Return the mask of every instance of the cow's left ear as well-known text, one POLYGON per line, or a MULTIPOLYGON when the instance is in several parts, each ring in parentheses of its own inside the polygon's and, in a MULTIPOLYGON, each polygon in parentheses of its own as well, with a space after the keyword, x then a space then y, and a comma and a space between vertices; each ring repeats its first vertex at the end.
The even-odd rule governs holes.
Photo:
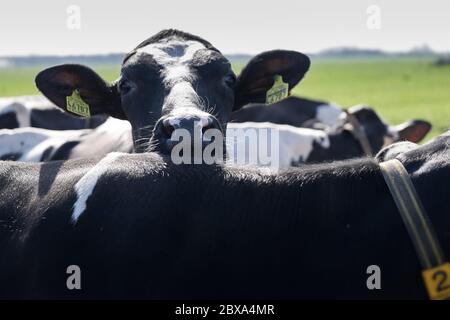
POLYGON ((65 64, 46 69, 40 72, 36 77, 35 81, 38 88, 50 101, 60 108, 76 116, 90 116, 100 114, 106 114, 121 119, 126 119, 121 107, 121 99, 115 84, 109 85, 93 70, 85 66, 74 64, 65 64))
POLYGON ((235 102, 233 111, 237 110, 243 106, 250 103, 265 103, 267 91, 273 87, 276 76, 281 76, 284 83, 287 83, 289 92, 304 76, 309 69, 310 65, 310 59, 305 55, 299 52, 282 50, 266 51, 258 55, 249 61, 237 79, 235 90, 235 102))
POLYGON ((431 130, 432 126, 429 122, 421 120, 412 120, 394 127, 397 132, 399 136, 399 140, 403 140, 410 141, 416 143, 420 142, 428 133, 431 130))

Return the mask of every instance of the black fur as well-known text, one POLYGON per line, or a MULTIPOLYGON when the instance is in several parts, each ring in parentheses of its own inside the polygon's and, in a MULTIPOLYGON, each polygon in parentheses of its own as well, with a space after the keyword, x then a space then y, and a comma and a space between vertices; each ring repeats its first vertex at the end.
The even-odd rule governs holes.
POLYGON ((251 104, 231 114, 231 122, 269 122, 279 124, 285 124, 297 127, 303 127, 312 128, 314 123, 312 120, 317 120, 317 109, 319 106, 329 104, 326 102, 313 100, 292 96, 272 105, 258 104, 251 104))
MULTIPOLYGON (((276 175, 263 174, 256 170, 228 167, 195 165, 175 166, 157 154, 125 155, 115 162, 99 180, 77 225, 71 225, 70 218, 76 196, 72 187, 96 162, 86 160, 48 163, 32 165, 4 162, 0 165, 0 263, 0 297, 5 298, 149 298, 154 299, 237 298, 377 298, 426 299, 426 294, 422 280, 419 262, 401 218, 375 161, 366 159, 307 166, 276 175), (74 263, 82 268, 82 291, 66 290, 66 267, 74 263), (368 290, 366 268, 374 264, 380 266, 382 273, 382 290, 368 290)), ((450 178, 449 136, 442 136, 431 143, 402 155, 401 159, 409 172, 433 224, 446 255, 450 255, 450 221, 447 184, 450 178)))
POLYGON ((1 114, 0 117, 0 129, 11 129, 19 127, 19 123, 17 119, 16 114, 13 112, 6 112, 8 113, 1 114))
POLYGON ((33 127, 54 130, 73 130, 82 129, 95 128, 102 124, 107 120, 107 116, 97 115, 90 118, 80 118, 72 116, 58 108, 54 107, 55 108, 35 109, 31 110, 30 119, 30 126, 33 127))

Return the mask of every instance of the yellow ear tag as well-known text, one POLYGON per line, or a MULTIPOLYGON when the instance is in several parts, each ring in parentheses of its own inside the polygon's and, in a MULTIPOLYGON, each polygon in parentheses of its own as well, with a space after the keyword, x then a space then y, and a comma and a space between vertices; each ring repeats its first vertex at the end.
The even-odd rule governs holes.
POLYGON ((289 96, 289 85, 286 83, 284 83, 281 75, 276 75, 274 81, 272 88, 267 91, 266 98, 266 104, 272 104, 280 101, 289 96))
POLYGON ((450 263, 445 263, 436 267, 429 269, 423 271, 423 276, 425 283, 430 299, 435 300, 439 300, 450 299, 450 263))
POLYGON ((71 96, 67 96, 66 99, 67 106, 67 110, 75 114, 85 117, 90 117, 90 108, 88 104, 82 100, 82 99, 78 90, 74 90, 71 96))

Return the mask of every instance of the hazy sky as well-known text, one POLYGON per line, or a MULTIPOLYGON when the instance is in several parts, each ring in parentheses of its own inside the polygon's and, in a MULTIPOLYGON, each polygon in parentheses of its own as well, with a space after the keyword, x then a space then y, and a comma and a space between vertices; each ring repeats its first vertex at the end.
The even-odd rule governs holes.
POLYGON ((148 37, 164 28, 176 28, 202 36, 225 53, 256 53, 268 49, 281 48, 312 52, 335 46, 354 46, 366 48, 379 48, 392 51, 405 50, 426 43, 437 51, 450 51, 450 0, 308 0, 221 0, 162 1, 144 0, 107 1, 103 0, 0 0, 0 56, 32 54, 80 54, 126 52, 148 37), (369 30, 366 24, 368 17, 366 10, 371 5, 378 5, 381 10, 381 30, 369 30), (77 5, 81 10, 81 30, 70 30, 67 26, 67 8, 71 5, 77 5))

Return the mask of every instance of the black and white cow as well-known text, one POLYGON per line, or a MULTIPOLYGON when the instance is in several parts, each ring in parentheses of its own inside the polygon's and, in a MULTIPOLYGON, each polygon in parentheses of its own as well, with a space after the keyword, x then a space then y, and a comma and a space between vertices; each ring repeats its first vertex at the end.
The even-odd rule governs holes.
MULTIPOLYGON (((348 110, 356 120, 366 136, 371 149, 374 154, 383 148, 395 142, 402 141, 410 141, 415 143, 421 141, 428 133, 432 127, 429 122, 421 120, 411 120, 395 126, 388 125, 378 115, 373 108, 363 105, 353 107, 348 110)), ((328 148, 322 144, 315 142, 311 153, 306 157, 302 156, 299 162, 315 162, 327 160, 341 160, 356 157, 360 157, 365 155, 361 141, 355 136, 354 132, 355 128, 349 123, 344 122, 344 124, 332 130, 326 131, 329 141, 329 146, 328 148)))
MULTIPOLYGON (((250 131, 269 131, 277 133, 278 143, 277 151, 279 156, 276 163, 281 169, 306 163, 330 161, 361 157, 366 155, 360 141, 352 132, 354 129, 350 124, 343 122, 342 125, 332 130, 321 130, 305 128, 300 128, 288 125, 282 125, 265 122, 245 122, 241 123, 229 123, 228 127, 235 130, 240 128, 244 133, 250 131)), ((394 126, 387 125, 372 108, 364 106, 356 106, 349 109, 367 136, 371 149, 374 154, 383 148, 395 142, 404 140, 418 142, 428 133, 432 125, 425 121, 419 120, 408 121, 402 124, 394 126)), ((238 142, 243 143, 244 135, 238 142)), ((249 158, 247 154, 242 155, 249 158)), ((248 150, 252 149, 246 146, 248 150)))
MULTIPOLYGON (((272 105, 256 104, 251 104, 233 113, 231 117, 231 122, 267 122, 303 128, 322 129, 335 136, 341 135, 343 126, 348 120, 348 113, 356 117, 367 132, 367 134, 371 136, 369 140, 381 140, 386 136, 386 129, 381 129, 382 125, 378 115, 372 107, 365 105, 361 105, 349 108, 346 113, 342 107, 335 104, 322 101, 307 99, 293 96, 272 105)), ((431 124, 423 120, 412 120, 394 128, 394 131, 402 130, 398 140, 409 140, 413 142, 419 142, 424 138, 431 128, 431 124)), ((379 151, 382 144, 377 143, 373 141, 375 152, 379 151)), ((351 149, 355 149, 355 146, 350 146, 351 149)), ((323 154, 319 160, 324 158, 323 154)), ((351 153, 356 156, 354 151, 351 153)), ((341 149, 341 145, 337 146, 341 149)))
POLYGON ((277 124, 290 125, 295 127, 314 128, 334 128, 339 124, 341 119, 346 116, 341 106, 328 102, 291 96, 283 100, 272 105, 258 104, 250 104, 239 110, 231 114, 231 122, 269 122, 277 124))
POLYGON ((46 97, 62 109, 67 110, 66 98, 78 89, 82 99, 90 106, 90 114, 107 114, 120 119, 127 119, 132 125, 135 151, 140 152, 152 150, 168 153, 173 147, 172 135, 176 129, 185 129, 192 132, 197 124, 204 131, 213 128, 225 133, 226 125, 232 112, 249 103, 265 103, 267 91, 273 87, 275 76, 281 76, 291 89, 301 80, 310 67, 310 61, 308 57, 298 52, 281 50, 270 51, 259 54, 250 61, 237 78, 231 68, 229 61, 214 47, 202 38, 176 30, 164 30, 143 42, 127 55, 122 64, 120 78, 110 86, 92 70, 80 65, 62 65, 43 70, 36 78, 36 85, 46 97))
MULTIPOLYGON (((0 298, 146 298, 155 299, 240 298, 254 299, 347 298, 425 299, 427 295, 421 277, 421 268, 413 245, 376 161, 372 159, 349 160, 330 164, 308 165, 279 174, 269 174, 258 170, 214 165, 174 165, 158 153, 138 154, 111 153, 100 160, 77 160, 36 164, 0 162, 0 298), (369 290, 366 284, 368 276, 366 270, 373 265, 379 266, 382 272, 382 290, 369 290), (66 284, 73 265, 81 269, 81 290, 69 290, 66 284)), ((411 151, 397 155, 408 171, 438 236, 446 256, 450 256, 450 220, 447 185, 450 178, 450 137, 449 133, 411 151)))
POLYGON ((59 108, 55 107, 52 103, 42 96, 19 96, 21 97, 0 98, 0 129, 9 129, 30 127, 47 129, 52 130, 70 130, 95 128, 105 122, 107 117, 99 115, 84 119, 72 116, 64 112, 59 108))
POLYGON ((25 162, 35 162, 61 160, 95 157, 103 156, 111 152, 133 152, 133 146, 131 132, 131 127, 129 122, 109 117, 105 122, 94 129, 70 130, 51 130, 31 127, 12 129, 0 129, 0 160, 11 160, 25 162))

